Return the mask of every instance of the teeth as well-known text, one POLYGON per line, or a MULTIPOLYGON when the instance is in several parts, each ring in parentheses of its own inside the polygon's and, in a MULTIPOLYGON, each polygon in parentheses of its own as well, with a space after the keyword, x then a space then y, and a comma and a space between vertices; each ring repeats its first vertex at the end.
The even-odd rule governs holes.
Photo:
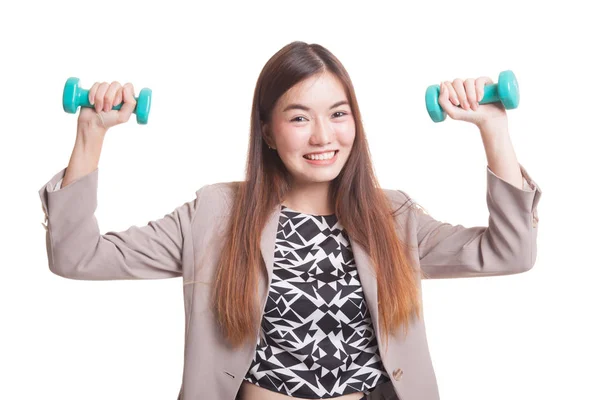
POLYGON ((311 160, 327 160, 333 158, 335 151, 331 151, 333 152, 324 153, 317 155, 306 155, 305 158, 307 158, 311 160))

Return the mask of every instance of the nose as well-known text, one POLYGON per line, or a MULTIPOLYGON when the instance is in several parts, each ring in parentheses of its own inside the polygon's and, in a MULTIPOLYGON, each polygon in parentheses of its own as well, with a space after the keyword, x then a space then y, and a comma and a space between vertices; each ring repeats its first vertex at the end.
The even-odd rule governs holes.
POLYGON ((325 145, 330 143, 335 135, 335 131, 332 125, 329 121, 322 121, 321 119, 317 119, 317 122, 314 128, 313 132, 311 136, 311 145, 325 145))

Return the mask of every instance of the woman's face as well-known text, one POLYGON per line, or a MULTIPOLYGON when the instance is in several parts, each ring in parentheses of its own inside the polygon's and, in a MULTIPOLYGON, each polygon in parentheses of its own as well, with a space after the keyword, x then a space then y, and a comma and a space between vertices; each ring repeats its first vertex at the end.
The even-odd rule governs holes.
POLYGON ((263 129, 270 129, 272 139, 268 143, 279 155, 284 164, 293 177, 295 184, 305 184, 330 181, 337 177, 348 158, 355 138, 355 122, 343 86, 332 73, 327 72, 306 79, 288 90, 277 102, 272 115, 272 126, 263 126, 263 129), (311 158, 309 154, 317 156, 311 158))

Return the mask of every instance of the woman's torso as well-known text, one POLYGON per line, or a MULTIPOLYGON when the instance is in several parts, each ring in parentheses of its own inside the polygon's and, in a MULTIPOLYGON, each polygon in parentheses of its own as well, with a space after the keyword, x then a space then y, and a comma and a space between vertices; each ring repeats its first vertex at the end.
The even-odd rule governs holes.
POLYGON ((362 291, 348 238, 335 215, 319 216, 301 213, 282 206, 277 237, 272 281, 263 316, 262 328, 267 337, 265 342, 258 341, 255 356, 240 390, 243 400, 278 400, 314 398, 327 398, 345 400, 357 400, 364 397, 363 391, 373 385, 389 380, 381 363, 371 319, 362 291))

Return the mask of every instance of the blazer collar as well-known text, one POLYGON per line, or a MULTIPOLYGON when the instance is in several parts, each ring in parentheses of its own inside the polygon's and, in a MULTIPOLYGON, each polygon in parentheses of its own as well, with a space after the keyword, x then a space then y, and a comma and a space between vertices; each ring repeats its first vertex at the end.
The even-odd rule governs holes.
MULTIPOLYGON (((378 318, 378 308, 377 281, 370 258, 363 248, 351 238, 349 239, 352 250, 359 278, 371 317, 377 339, 380 337, 378 318)), ((274 261, 274 255, 276 238, 279 225, 280 209, 279 203, 272 210, 261 235, 261 242, 260 246, 263 259, 266 267, 267 279, 266 285, 262 285, 260 292, 262 295, 264 306, 268 292, 267 288, 271 285, 272 276, 274 261)))

